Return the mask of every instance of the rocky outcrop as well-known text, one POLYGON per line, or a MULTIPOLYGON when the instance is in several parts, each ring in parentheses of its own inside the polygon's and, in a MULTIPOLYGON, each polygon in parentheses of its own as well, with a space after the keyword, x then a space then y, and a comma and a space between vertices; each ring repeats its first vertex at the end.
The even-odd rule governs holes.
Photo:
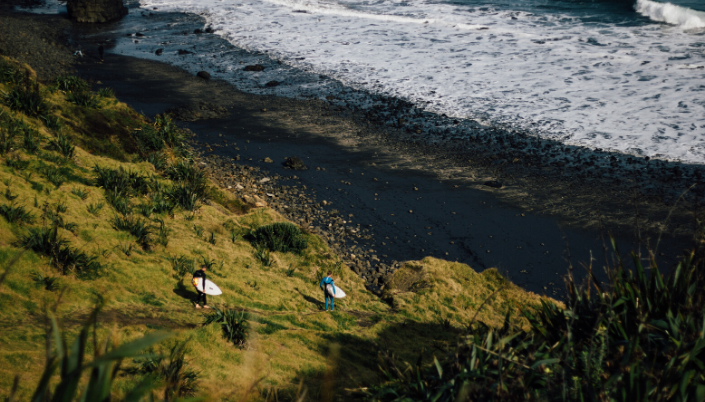
POLYGON ((123 4, 122 0, 68 0, 67 5, 67 10, 70 18, 75 21, 79 22, 94 23, 103 23, 118 20, 128 14, 128 9, 123 4))

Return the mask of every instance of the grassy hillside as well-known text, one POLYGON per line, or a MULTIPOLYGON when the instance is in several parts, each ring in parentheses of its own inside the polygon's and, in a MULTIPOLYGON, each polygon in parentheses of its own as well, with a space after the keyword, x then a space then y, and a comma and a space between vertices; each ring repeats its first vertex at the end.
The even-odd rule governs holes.
MULTIPOLYGON (((193 375, 195 393, 216 400, 269 399, 290 399, 306 390, 306 399, 353 398, 355 389, 379 382, 377 352, 387 351, 408 360, 415 359, 420 353, 446 355, 472 319, 500 327, 507 312, 517 313, 518 307, 538 305, 540 298, 511 285, 492 269, 479 274, 466 265, 430 259, 408 263, 392 276, 386 296, 380 299, 365 290, 362 280, 347 268, 319 237, 303 232, 307 247, 299 253, 270 251, 249 241, 247 236, 260 227, 285 220, 275 211, 246 204, 242 198, 219 188, 200 170, 186 143, 187 138, 167 117, 151 122, 114 98, 109 89, 93 94, 83 81, 67 76, 45 85, 37 83, 31 68, 5 58, 0 65, 0 266, 11 269, 0 286, 0 398, 10 394, 14 376, 19 373, 18 400, 27 400, 39 381, 46 358, 47 312, 52 310, 68 340, 76 335, 98 301, 106 303, 97 318, 97 344, 88 343, 86 354, 91 355, 100 343, 123 343, 163 329, 175 335, 151 350, 161 354, 186 341, 186 367, 193 375), (204 324, 208 311, 194 309, 192 302, 196 295, 189 282, 195 266, 208 264, 208 275, 225 293, 209 300, 211 306, 245 313, 249 329, 243 346, 227 341, 218 323, 204 324), (321 276, 332 269, 336 282, 349 296, 336 302, 336 312, 322 312, 322 293, 317 286, 321 276)), ((118 401, 146 374, 139 360, 127 360, 112 392, 118 401)), ((529 321, 515 320, 522 327, 529 321)))

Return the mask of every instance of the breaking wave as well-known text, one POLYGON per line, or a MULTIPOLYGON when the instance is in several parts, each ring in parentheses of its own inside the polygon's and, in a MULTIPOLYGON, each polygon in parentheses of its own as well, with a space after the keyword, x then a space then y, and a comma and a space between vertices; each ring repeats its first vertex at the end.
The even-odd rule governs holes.
POLYGON ((635 9, 638 13, 655 21, 668 23, 674 25, 687 29, 705 28, 705 13, 669 3, 663 3, 647 0, 636 0, 635 9))

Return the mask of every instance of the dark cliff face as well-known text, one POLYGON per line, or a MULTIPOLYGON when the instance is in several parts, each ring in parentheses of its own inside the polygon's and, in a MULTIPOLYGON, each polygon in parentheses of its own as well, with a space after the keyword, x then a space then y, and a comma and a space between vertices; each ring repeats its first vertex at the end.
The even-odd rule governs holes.
POLYGON ((67 8, 70 18, 78 22, 99 23, 103 23, 118 20, 128 14, 128 9, 123 4, 122 0, 68 0, 67 4, 67 8))

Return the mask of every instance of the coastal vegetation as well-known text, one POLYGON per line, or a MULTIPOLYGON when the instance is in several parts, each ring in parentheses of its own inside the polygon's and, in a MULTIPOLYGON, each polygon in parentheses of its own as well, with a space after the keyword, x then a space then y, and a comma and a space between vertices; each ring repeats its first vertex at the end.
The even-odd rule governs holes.
POLYGON ((381 298, 367 291, 362 280, 315 234, 289 222, 272 209, 254 207, 216 184, 189 145, 189 136, 166 115, 149 120, 116 99, 112 91, 91 92, 89 84, 77 77, 62 77, 42 85, 29 67, 3 57, 0 64, 0 296, 0 396, 15 400, 181 400, 192 397, 229 401, 268 400, 483 401, 487 400, 574 401, 705 401, 705 300, 704 233, 699 228, 693 247, 669 274, 661 274, 656 253, 634 254, 631 261, 606 260, 610 283, 601 284, 591 273, 604 267, 589 265, 587 283, 575 282, 572 267, 567 267, 567 296, 563 302, 527 293, 492 268, 478 273, 467 265, 431 258, 406 262, 387 278, 381 298), (202 264, 225 294, 208 298, 213 310, 194 310, 195 293, 184 281, 202 264), (349 296, 338 301, 336 312, 324 312, 318 282, 329 271, 349 296))
POLYGON ((319 237, 288 222, 271 208, 256 208, 215 184, 188 145, 188 136, 165 115, 150 121, 114 98, 110 91, 88 92, 87 84, 73 76, 39 84, 30 68, 3 57, 0 104, 0 212, 0 301, 0 396, 23 400, 48 393, 61 400, 109 394, 113 400, 136 400, 137 395, 153 394, 156 399, 172 400, 193 395, 219 400, 296 399, 319 400, 330 391, 342 399, 364 394, 370 385, 379 384, 376 353, 387 350, 405 359, 415 359, 422 349, 432 350, 440 357, 451 351, 472 316, 490 326, 500 326, 507 311, 518 317, 519 306, 539 307, 541 298, 512 285, 491 269, 479 275, 467 266, 429 259, 408 264, 425 276, 423 287, 396 291, 390 286, 384 299, 374 296, 319 237), (184 283, 198 265, 208 265, 208 275, 225 291, 222 296, 209 298, 213 313, 193 309, 194 291, 184 283), (336 283, 349 293, 332 313, 323 312, 319 280, 326 271, 333 271, 336 283), (36 115, 15 107, 6 95, 16 90, 33 92, 43 104, 36 115), (490 295, 469 288, 499 289, 486 304, 471 298, 490 295), (74 102, 73 92, 82 92, 96 103, 74 102), (403 301, 415 294, 427 302, 412 304, 403 301))

